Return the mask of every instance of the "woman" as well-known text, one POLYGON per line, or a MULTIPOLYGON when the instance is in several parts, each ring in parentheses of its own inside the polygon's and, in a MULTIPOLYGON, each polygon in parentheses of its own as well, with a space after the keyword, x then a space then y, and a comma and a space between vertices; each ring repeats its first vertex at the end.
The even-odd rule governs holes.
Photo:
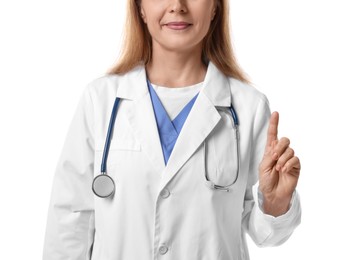
POLYGON ((140 259, 209 260, 249 259, 245 236, 247 232, 258 246, 279 245, 287 239, 299 223, 301 213, 298 195, 295 190, 300 172, 300 163, 289 143, 289 138, 278 138, 277 133, 279 115, 275 111, 271 116, 266 96, 251 86, 237 65, 233 55, 229 36, 227 0, 143 0, 139 1, 129 0, 125 42, 119 64, 108 74, 92 81, 85 90, 70 127, 63 150, 56 169, 48 217, 43 259, 92 259, 97 260, 140 259), (105 195, 100 196, 99 186, 92 181, 102 175, 115 186, 105 195), (107 144, 109 152, 105 167, 101 168, 101 161, 107 144), (111 110, 116 98, 117 104, 115 112, 111 110), (111 141, 106 144, 106 136, 111 141))

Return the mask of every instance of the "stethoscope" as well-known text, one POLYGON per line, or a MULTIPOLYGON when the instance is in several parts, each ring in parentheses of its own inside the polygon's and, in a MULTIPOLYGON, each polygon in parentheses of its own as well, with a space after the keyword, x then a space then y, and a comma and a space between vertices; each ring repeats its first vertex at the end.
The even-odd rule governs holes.
MULTIPOLYGON (((92 185, 92 189, 95 195, 102 198, 106 198, 112 196, 115 191, 115 184, 112 178, 107 174, 106 169, 106 164, 108 156, 110 145, 113 127, 115 123, 120 98, 116 97, 113 107, 110 120, 103 153, 101 167, 101 173, 94 178, 92 185)), ((204 140, 204 146, 203 150, 204 156, 204 168, 206 181, 206 185, 211 189, 216 190, 220 190, 228 192, 231 191, 229 187, 233 185, 237 181, 239 173, 240 164, 239 141, 240 138, 239 133, 239 125, 237 115, 232 105, 229 108, 232 117, 234 130, 235 130, 235 135, 237 150, 237 165, 236 176, 234 180, 231 184, 224 186, 218 185, 211 181, 208 177, 206 161, 206 145, 204 140)))
POLYGON ((235 137, 237 153, 237 168, 234 181, 231 184, 222 186, 223 185, 218 185, 208 179, 207 167, 206 158, 207 150, 206 146, 206 142, 204 141, 203 149, 204 159, 204 168, 206 181, 206 185, 211 189, 220 190, 228 192, 230 191, 230 186, 232 186, 237 180, 239 175, 240 161, 240 153, 239 144, 240 140, 239 127, 238 118, 236 112, 233 107, 231 102, 230 108, 229 106, 228 108, 232 117, 233 123, 233 127, 235 131, 235 137))

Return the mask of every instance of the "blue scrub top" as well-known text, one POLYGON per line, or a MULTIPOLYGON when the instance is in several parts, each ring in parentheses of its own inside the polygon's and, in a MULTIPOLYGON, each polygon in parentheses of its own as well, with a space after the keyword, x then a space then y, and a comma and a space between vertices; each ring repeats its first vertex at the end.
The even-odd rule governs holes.
POLYGON ((151 85, 150 81, 148 79, 148 86, 153 107, 156 121, 158 129, 160 140, 161 145, 163 152, 165 164, 166 165, 171 154, 174 146, 181 130, 188 115, 199 93, 196 94, 172 121, 170 119, 157 94, 154 89, 151 85))

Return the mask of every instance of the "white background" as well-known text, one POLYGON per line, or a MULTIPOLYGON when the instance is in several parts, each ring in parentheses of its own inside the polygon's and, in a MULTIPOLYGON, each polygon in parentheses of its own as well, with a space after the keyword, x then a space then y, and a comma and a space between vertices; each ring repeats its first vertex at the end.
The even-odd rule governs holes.
MULTIPOLYGON (((266 94, 273 110, 280 111, 279 135, 290 137, 293 147, 301 160, 302 168, 298 189, 302 200, 303 214, 302 223, 285 244, 275 248, 258 248, 249 240, 251 259, 273 260, 282 259, 354 259, 353 248, 353 178, 354 88, 354 50, 353 27, 354 21, 352 0, 299 0, 295 1, 273 0, 231 1, 232 34, 236 55, 242 67, 251 78, 257 88, 266 94)), ((87 83, 105 73, 117 60, 125 11, 125 1, 117 0, 95 1, 91 0, 33 1, 18 0, 0 2, 0 101, 1 187, 0 191, 1 219, 1 259, 41 259, 48 205, 55 166, 62 148, 68 127, 82 92, 87 83)))

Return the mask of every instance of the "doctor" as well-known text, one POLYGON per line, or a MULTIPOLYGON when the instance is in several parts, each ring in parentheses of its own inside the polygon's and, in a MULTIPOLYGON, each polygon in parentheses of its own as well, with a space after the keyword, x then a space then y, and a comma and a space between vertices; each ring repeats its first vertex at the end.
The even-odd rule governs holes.
POLYGON ((85 89, 69 128, 64 146, 56 168, 48 214, 43 255, 44 260, 116 260, 155 259, 182 260, 216 260, 249 259, 245 233, 249 234, 258 246, 274 246, 286 241, 300 222, 301 209, 296 187, 301 167, 288 138, 279 138, 277 133, 279 117, 277 112, 271 113, 266 96, 251 86, 237 64, 232 52, 229 34, 228 0, 144 0, 138 1, 128 0, 128 7, 125 43, 120 61, 108 74, 90 82, 85 89), (114 181, 115 187, 114 193, 106 198, 96 196, 92 190, 93 179, 101 174, 101 167, 112 110, 116 97, 119 103, 111 134, 105 172, 114 181))

